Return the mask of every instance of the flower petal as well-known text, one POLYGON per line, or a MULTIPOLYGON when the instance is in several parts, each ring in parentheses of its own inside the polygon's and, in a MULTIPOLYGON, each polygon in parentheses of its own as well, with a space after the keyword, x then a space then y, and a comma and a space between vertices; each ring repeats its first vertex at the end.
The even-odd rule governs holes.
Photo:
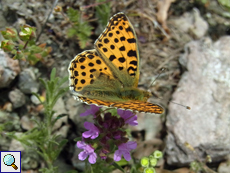
POLYGON ((84 138, 88 138, 92 136, 92 132, 91 131, 87 131, 82 134, 82 135, 84 138))
POLYGON ((94 126, 94 124, 90 122, 84 122, 84 126, 87 130, 91 130, 94 126))
POLYGON ((94 139, 98 137, 99 135, 99 131, 98 133, 97 131, 93 133, 91 137, 91 139, 94 139))
POLYGON ((85 142, 81 141, 78 141, 77 143, 77 147, 81 149, 84 149, 86 145, 85 142))
POLYGON ((125 159, 125 160, 130 161, 131 159, 130 153, 127 151, 123 151, 123 155, 125 159))
POLYGON ((127 119, 126 121, 125 119, 125 123, 126 123, 132 126, 137 126, 138 125, 137 116, 138 115, 133 115, 132 117, 127 119))
POLYGON ((126 143, 127 148, 129 151, 136 148, 137 147, 137 143, 134 141, 130 141, 126 143))
POLYGON ((133 114, 134 113, 128 110, 124 110, 118 109, 117 112, 120 116, 121 117, 125 120, 125 123, 130 125, 133 126, 134 126, 138 125, 137 119, 137 115, 133 114))
POLYGON ((116 150, 114 154, 114 161, 120 161, 122 156, 122 153, 118 150, 116 150))
POLYGON ((91 115, 96 116, 96 114, 99 110, 101 108, 95 105, 90 105, 90 109, 86 110, 85 112, 80 114, 80 116, 84 116, 91 115))
POLYGON ((94 164, 96 163, 97 156, 96 153, 91 153, 88 159, 89 163, 94 164))
POLYGON ((88 154, 84 151, 83 151, 79 153, 78 158, 80 160, 85 160, 87 158, 88 154))

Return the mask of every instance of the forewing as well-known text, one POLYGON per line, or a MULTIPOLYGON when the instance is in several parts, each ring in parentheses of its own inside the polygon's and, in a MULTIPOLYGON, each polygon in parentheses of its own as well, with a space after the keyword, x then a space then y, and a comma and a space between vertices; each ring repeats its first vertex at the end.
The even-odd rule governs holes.
POLYGON ((136 35, 134 29, 132 25, 124 13, 118 13, 112 17, 108 23, 107 27, 104 31, 95 42, 95 48, 115 74, 114 74, 126 87, 133 86, 137 87, 139 78, 139 55, 137 42, 136 35))

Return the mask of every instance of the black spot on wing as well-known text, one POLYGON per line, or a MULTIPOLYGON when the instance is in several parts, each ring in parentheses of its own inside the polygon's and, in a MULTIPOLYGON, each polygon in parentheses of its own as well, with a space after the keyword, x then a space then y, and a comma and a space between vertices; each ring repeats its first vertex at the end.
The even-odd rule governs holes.
POLYGON ((96 60, 96 63, 100 65, 101 64, 101 60, 96 60))
POLYGON ((136 66, 137 65, 137 61, 134 60, 129 63, 132 64, 136 66))
POLYGON ((110 47, 113 51, 115 48, 115 46, 114 45, 110 45, 110 47))
POLYGON ((74 75, 75 77, 79 76, 78 71, 74 71, 74 75))
POLYGON ((83 65, 80 66, 81 69, 85 69, 85 66, 83 65))
POLYGON ((118 49, 121 51, 125 51, 125 47, 123 46, 118 49))
POLYGON ((105 45, 106 44, 110 42, 109 41, 106 37, 104 40, 105 45))
POLYGON ((107 52, 108 51, 107 48, 103 48, 103 50, 102 48, 103 52, 107 52))
POLYGON ((118 62, 124 63, 125 62, 125 58, 123 57, 122 57, 118 59, 120 61, 118 62))
POLYGON ((83 63, 85 60, 85 58, 83 57, 79 59, 79 62, 83 63))
POLYGON ((120 36, 120 41, 125 41, 126 39, 123 35, 121 38, 120 36))
POLYGON ((88 65, 91 67, 95 66, 94 65, 94 64, 90 62, 88 65))
POLYGON ((136 51, 130 50, 127 54, 129 57, 133 57, 131 56, 137 57, 136 51))
POLYGON ((109 58, 110 61, 112 61, 117 58, 113 55, 112 54, 109 58))
POLYGON ((91 69, 90 72, 92 73, 96 71, 96 69, 91 69))
POLYGON ((87 55, 87 56, 89 59, 93 59, 94 57, 94 55, 87 55))
POLYGON ((80 84, 84 84, 86 82, 83 78, 80 82, 82 83, 80 84))
POLYGON ((134 38, 130 39, 127 39, 128 43, 136 43, 136 39, 134 38))

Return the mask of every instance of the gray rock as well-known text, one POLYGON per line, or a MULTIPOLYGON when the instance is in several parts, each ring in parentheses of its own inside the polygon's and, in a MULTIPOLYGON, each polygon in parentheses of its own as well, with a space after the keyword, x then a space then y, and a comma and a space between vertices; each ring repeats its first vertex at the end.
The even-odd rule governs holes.
POLYGON ((138 125, 136 126, 129 126, 129 128, 133 131, 139 131, 143 130, 145 131, 145 135, 144 137, 146 141, 154 139, 159 133, 162 129, 162 120, 161 116, 152 114, 138 113, 137 112, 138 118, 138 125))
MULTIPOLYGON (((22 143, 15 139, 12 139, 12 140, 9 147, 9 151, 24 151, 25 149, 22 144, 22 143)), ((21 132, 16 132, 15 134, 19 139, 20 137, 21 136, 24 134, 21 132)))
POLYGON ((18 60, 14 60, 7 55, 4 51, 0 49, 0 88, 4 88, 9 86, 9 85, 15 78, 19 73, 20 72, 20 68, 18 60))
POLYGON ((0 29, 2 30, 8 25, 7 22, 4 17, 2 11, 0 13, 0 22, 1 20, 0 25, 0 29))
MULTIPOLYGON (((82 149, 77 148, 77 147, 76 145, 73 156, 71 160, 72 161, 72 165, 76 168, 82 171, 85 170, 85 162, 78 159, 78 156, 81 151, 82 153, 82 149)), ((87 160, 88 162, 88 157, 87 160)))
POLYGON ((26 69, 22 71, 19 76, 19 83, 18 85, 20 89, 23 93, 29 94, 33 93, 31 92, 37 93, 39 89, 39 84, 36 80, 36 78, 34 72, 30 69, 26 69))
POLYGON ((26 98, 24 94, 19 90, 17 89, 15 89, 9 92, 9 98, 12 103, 14 108, 18 108, 22 106, 26 103, 26 98))
POLYGON ((88 109, 90 109, 90 106, 77 101, 78 100, 76 100, 71 96, 69 96, 66 102, 66 108, 68 112, 69 116, 69 117, 76 125, 77 123, 77 127, 81 129, 81 128, 85 129, 84 126, 84 122, 86 121, 93 122, 93 116, 91 115, 81 117, 80 114, 84 112, 88 109))
POLYGON ((34 150, 30 150, 28 151, 23 153, 21 161, 22 161, 21 164, 22 169, 25 170, 34 169, 38 168, 39 164, 41 161, 37 152, 34 152, 34 150))
POLYGON ((221 163, 218 168, 218 173, 229 173, 230 171, 230 167, 229 160, 225 162, 223 162, 221 163))
POLYGON ((35 121, 34 121, 27 116, 29 115, 25 115, 23 116, 22 116, 20 120, 22 128, 26 130, 30 130, 34 128, 35 128, 36 124, 35 121))
POLYGON ((172 20, 172 21, 176 27, 182 31, 182 32, 186 32, 190 33, 193 37, 197 39, 201 38, 205 35, 208 30, 208 24, 200 15, 200 13, 198 9, 194 8, 193 11, 184 13, 181 17, 172 20))
POLYGON ((31 98, 32 103, 34 103, 36 105, 42 104, 41 103, 38 98, 34 95, 31 95, 30 100, 31 98))
POLYGON ((167 162, 171 165, 185 165, 196 159, 198 157, 204 160, 207 155, 211 156, 213 162, 221 160, 230 153, 230 111, 229 107, 230 103, 230 41, 230 37, 221 37, 217 42, 214 43, 208 38, 198 41, 192 41, 185 46, 185 53, 180 58, 181 64, 186 67, 188 71, 184 73, 179 83, 176 91, 173 95, 173 100, 180 103, 191 106, 191 111, 172 103, 169 106, 169 111, 166 124, 168 129, 168 134, 166 144, 167 162), (196 150, 193 152, 184 145, 187 142, 196 150))
POLYGON ((14 112, 12 113, 1 111, 0 112, 0 124, 2 124, 7 123, 7 124, 4 128, 5 131, 21 131, 20 122, 18 114, 14 112))

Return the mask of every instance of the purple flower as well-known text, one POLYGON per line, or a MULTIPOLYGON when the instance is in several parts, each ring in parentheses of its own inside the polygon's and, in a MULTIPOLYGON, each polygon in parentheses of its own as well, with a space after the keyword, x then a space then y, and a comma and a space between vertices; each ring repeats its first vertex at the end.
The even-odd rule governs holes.
POLYGON ((88 131, 85 132, 81 135, 85 138, 87 138, 91 137, 91 139, 94 139, 98 137, 99 136, 99 132, 100 132, 98 128, 92 123, 88 122, 86 122, 85 121, 84 126, 88 131))
POLYGON ((90 109, 86 110, 85 112, 80 114, 80 116, 94 115, 92 116, 96 117, 96 114, 99 110, 101 108, 95 105, 90 105, 90 109))
POLYGON ((82 141, 78 141, 77 143, 77 147, 84 150, 85 151, 80 152, 78 156, 79 160, 83 160, 82 161, 86 159, 89 155, 88 161, 90 162, 88 163, 95 164, 96 162, 97 156, 95 152, 94 153, 94 148, 93 148, 89 145, 82 141))
POLYGON ((133 141, 128 141, 130 142, 124 143, 118 146, 118 150, 115 151, 114 156, 114 160, 116 161, 120 161, 122 156, 123 155, 125 159, 125 160, 130 161, 131 159, 130 152, 131 150, 136 148, 137 147, 137 143, 133 141))
POLYGON ((117 112, 120 116, 121 117, 124 119, 126 124, 130 124, 128 125, 134 126, 138 125, 137 119, 137 115, 134 115, 131 111, 127 110, 124 110, 118 109, 117 112))

